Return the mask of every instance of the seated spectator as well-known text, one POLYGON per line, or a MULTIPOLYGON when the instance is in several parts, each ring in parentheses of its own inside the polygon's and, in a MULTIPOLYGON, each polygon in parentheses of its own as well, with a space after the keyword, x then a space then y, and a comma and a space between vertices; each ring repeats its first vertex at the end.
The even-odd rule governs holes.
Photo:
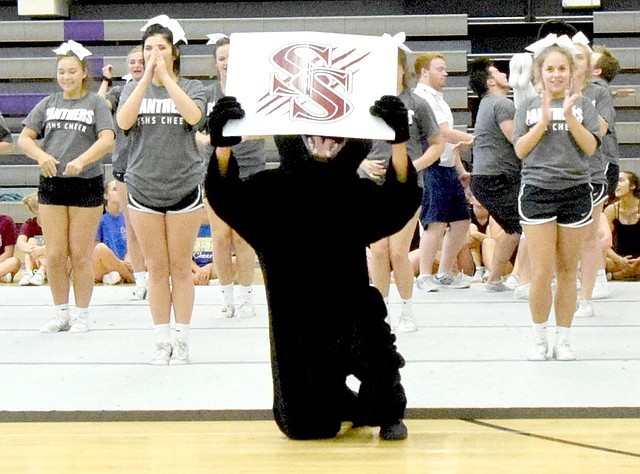
POLYGON ((105 186, 105 211, 101 218, 96 238, 96 245, 93 251, 93 267, 95 281, 111 285, 124 281, 128 283, 134 283, 133 267, 127 256, 126 226, 117 191, 115 180, 111 180, 105 186))
POLYGON ((467 246, 471 253, 475 267, 475 272, 473 278, 473 282, 483 282, 488 265, 485 265, 484 261, 491 262, 483 257, 483 251, 484 241, 491 238, 488 234, 490 226, 490 216, 488 210, 476 199, 470 195, 471 211, 471 221, 469 231, 467 238, 467 246))
POLYGON ((640 279, 640 183, 637 174, 630 172, 624 171, 620 173, 618 182, 615 192, 615 201, 605 209, 604 213, 608 220, 612 235, 612 246, 608 251, 607 256, 606 269, 612 276, 613 280, 634 279, 640 279))
POLYGON ((33 217, 26 220, 21 227, 19 231, 16 245, 24 254, 25 271, 18 283, 21 287, 31 285, 40 286, 46 281, 46 251, 42 229, 38 221, 38 194, 35 192, 24 197, 22 201, 33 215, 33 217))
POLYGON ((194 277, 194 284, 199 285, 208 285, 210 280, 218 278, 213 263, 213 244, 210 225, 207 214, 203 212, 201 224, 195 244, 192 259, 192 270, 194 277))
POLYGON ((15 224, 12 218, 6 215, 0 215, 0 271, 1 281, 5 283, 11 283, 13 278, 20 268, 20 261, 14 255, 17 238, 17 232, 15 224))
MULTIPOLYGON (((463 245, 456 257, 453 266, 453 275, 459 280, 469 283, 476 270, 473 256, 470 247, 467 245, 463 245)), ((409 259, 411 263, 415 277, 418 277, 420 273, 420 252, 419 248, 413 248, 413 242, 412 247, 409 253, 409 259)), ((434 274, 438 272, 440 265, 442 250, 442 246, 441 244, 435 256, 432 267, 434 274)))

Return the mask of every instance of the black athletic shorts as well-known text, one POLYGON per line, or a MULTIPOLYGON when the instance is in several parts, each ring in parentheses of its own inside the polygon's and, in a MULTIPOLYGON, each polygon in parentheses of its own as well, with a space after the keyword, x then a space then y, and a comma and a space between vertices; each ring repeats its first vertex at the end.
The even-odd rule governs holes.
POLYGON ((471 189, 474 197, 486 208, 489 213, 504 230, 507 234, 521 234, 522 230, 518 208, 518 196, 520 188, 520 179, 519 175, 499 174, 501 175, 473 175, 471 179, 471 189))
POLYGON ((68 177, 47 177, 41 176, 38 191, 39 204, 89 208, 96 207, 104 205, 104 177, 102 175, 92 178, 68 177))
POLYGON ((594 207, 599 204, 604 202, 609 198, 608 192, 608 188, 607 184, 603 184, 591 183, 592 188, 592 203, 594 207))
POLYGON ((592 221, 592 186, 587 183, 564 189, 546 189, 526 184, 522 184, 519 199, 519 211, 522 225, 533 225, 556 221, 558 225, 566 227, 577 228, 589 225, 592 221))

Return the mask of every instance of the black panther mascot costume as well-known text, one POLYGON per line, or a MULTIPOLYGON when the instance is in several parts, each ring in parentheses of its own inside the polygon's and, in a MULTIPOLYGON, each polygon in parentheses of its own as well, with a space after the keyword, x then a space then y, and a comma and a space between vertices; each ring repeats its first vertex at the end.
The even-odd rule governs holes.
MULTIPOLYGON (((275 420, 282 432, 292 439, 317 439, 334 437, 340 430, 342 421, 351 421, 355 425, 379 426, 381 439, 398 440, 407 438, 407 429, 403 422, 406 399, 399 372, 405 361, 396 349, 394 336, 385 320, 387 311, 380 293, 369 284, 366 257, 366 246, 400 230, 415 213, 421 201, 421 191, 417 184, 415 170, 407 158, 405 146, 393 147, 403 149, 405 180, 390 166, 383 186, 357 176, 356 170, 371 146, 369 140, 335 139, 337 155, 319 160, 310 150, 306 136, 275 136, 282 163, 278 169, 263 171, 243 181, 238 178, 237 165, 228 147, 239 142, 241 137, 222 137, 222 128, 229 119, 243 118, 244 111, 234 97, 225 97, 217 102, 209 118, 211 142, 215 149, 209 164, 205 185, 207 199, 217 214, 243 237, 257 252, 263 271, 269 309, 270 334, 275 420), (347 375, 354 375, 360 382, 358 394, 349 389, 345 383, 347 375)), ((371 107, 371 114, 380 117, 396 132, 395 144, 408 140, 408 116, 403 104, 396 96, 384 96, 371 107)))

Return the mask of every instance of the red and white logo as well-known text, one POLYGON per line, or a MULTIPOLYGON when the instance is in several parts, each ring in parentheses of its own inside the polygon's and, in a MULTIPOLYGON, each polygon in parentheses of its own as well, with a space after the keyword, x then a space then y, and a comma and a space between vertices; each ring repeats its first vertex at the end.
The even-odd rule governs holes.
POLYGON ((338 121, 348 116, 353 111, 353 105, 348 96, 352 93, 354 76, 358 71, 358 64, 369 55, 370 51, 361 51, 356 48, 344 49, 326 44, 307 42, 297 42, 283 47, 271 54, 268 61, 277 69, 270 76, 269 91, 258 102, 257 113, 267 115, 288 113, 289 120, 319 123, 329 123, 338 121))

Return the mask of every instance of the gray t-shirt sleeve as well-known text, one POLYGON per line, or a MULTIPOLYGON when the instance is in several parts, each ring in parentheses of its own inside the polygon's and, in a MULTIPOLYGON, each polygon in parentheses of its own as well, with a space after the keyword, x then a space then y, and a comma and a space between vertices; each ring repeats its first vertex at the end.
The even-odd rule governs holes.
POLYGON ((94 98, 95 106, 95 126, 98 133, 104 130, 111 130, 115 132, 115 126, 112 111, 108 107, 105 102, 101 97, 96 94, 94 98))
POLYGON ((515 115, 515 105, 511 100, 504 98, 504 100, 500 100, 496 101, 494 108, 495 113, 496 121, 499 125, 506 121, 513 120, 515 115))
POLYGON ((47 103, 51 100, 52 96, 48 96, 40 101, 36 105, 22 122, 22 125, 29 128, 33 130, 37 133, 38 137, 42 137, 44 135, 45 119, 45 110, 47 106, 47 103))
POLYGON ((105 99, 109 101, 112 105, 112 110, 114 114, 118 108, 120 97, 124 86, 114 86, 106 93, 105 99))

